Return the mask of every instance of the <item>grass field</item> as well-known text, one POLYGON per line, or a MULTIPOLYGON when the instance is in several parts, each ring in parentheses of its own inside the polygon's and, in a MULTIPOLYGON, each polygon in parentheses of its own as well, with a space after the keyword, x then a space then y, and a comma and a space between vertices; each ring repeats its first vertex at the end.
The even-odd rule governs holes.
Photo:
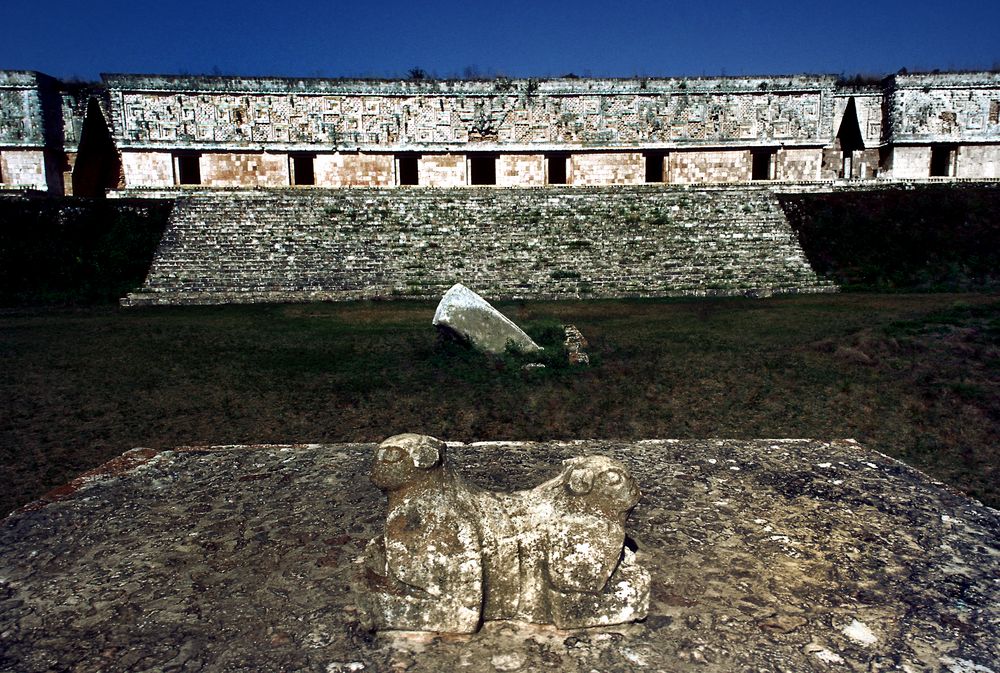
POLYGON ((589 340, 594 366, 523 371, 509 359, 492 360, 439 340, 430 324, 434 303, 407 302, 132 309, 9 309, 0 314, 0 465, 3 477, 0 511, 6 512, 129 448, 225 443, 377 441, 400 431, 419 431, 454 440, 591 438, 780 437, 850 438, 903 460, 996 507, 1000 505, 997 469, 1000 453, 1000 294, 855 294, 749 299, 505 303, 498 306, 532 332, 557 320, 575 323, 589 340))

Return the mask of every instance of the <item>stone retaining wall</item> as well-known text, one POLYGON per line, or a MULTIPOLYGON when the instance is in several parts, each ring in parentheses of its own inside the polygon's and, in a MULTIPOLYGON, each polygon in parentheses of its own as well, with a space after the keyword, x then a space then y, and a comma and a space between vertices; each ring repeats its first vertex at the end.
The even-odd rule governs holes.
POLYGON ((459 281, 490 298, 556 298, 758 294, 835 291, 831 283, 819 279, 810 267, 772 191, 762 188, 673 189, 636 187, 605 188, 483 189, 290 190, 202 193, 180 197, 143 289, 122 301, 125 305, 333 300, 384 297, 436 297, 459 281))

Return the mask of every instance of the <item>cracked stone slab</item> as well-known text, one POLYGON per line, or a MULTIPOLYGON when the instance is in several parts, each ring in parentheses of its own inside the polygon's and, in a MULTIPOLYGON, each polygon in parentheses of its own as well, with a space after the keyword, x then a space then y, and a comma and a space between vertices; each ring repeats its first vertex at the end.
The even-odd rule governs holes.
POLYGON ((587 453, 621 460, 642 485, 644 495, 628 520, 638 559, 653 575, 649 616, 639 623, 571 631, 516 622, 487 622, 477 634, 454 636, 407 632, 370 633, 362 628, 352 590, 358 583, 357 556, 384 522, 385 500, 367 481, 374 444, 243 446, 132 451, 9 516, 0 526, 0 671, 339 671, 644 671, 697 669, 708 671, 923 671, 1000 673, 1000 515, 906 466, 848 440, 658 440, 527 443, 507 442, 449 443, 450 458, 470 481, 492 489, 523 489, 557 473, 562 459, 587 453))

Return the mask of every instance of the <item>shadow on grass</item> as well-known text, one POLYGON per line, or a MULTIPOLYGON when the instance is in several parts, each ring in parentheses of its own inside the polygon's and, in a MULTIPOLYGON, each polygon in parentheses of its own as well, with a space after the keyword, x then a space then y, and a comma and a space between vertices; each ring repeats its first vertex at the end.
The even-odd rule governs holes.
POLYGON ((544 343, 555 341, 557 324, 572 321, 590 341, 591 367, 568 367, 557 348, 545 349, 546 368, 526 371, 522 355, 488 357, 453 343, 441 342, 430 324, 434 303, 410 302, 130 309, 23 310, 6 312, 0 326, 0 405, 8 411, 0 422, 0 461, 8 482, 0 509, 8 510, 135 446, 165 448, 203 444, 377 441, 400 431, 424 432, 452 440, 597 438, 776 437, 852 438, 901 459, 995 506, 1000 503, 997 480, 1000 379, 997 337, 1000 300, 993 294, 863 295, 747 299, 550 302, 499 302, 498 307, 544 343))

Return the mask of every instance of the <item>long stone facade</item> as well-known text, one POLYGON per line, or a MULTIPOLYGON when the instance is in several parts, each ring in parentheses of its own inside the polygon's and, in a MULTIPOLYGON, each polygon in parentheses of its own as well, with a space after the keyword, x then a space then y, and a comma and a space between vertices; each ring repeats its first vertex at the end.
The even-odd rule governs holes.
POLYGON ((706 78, 620 79, 367 80, 107 75, 96 86, 65 83, 38 73, 0 70, 0 185, 65 193, 96 193, 123 188, 427 187, 495 186, 685 184, 935 178, 1000 178, 1000 72, 897 74, 878 82, 860 83, 823 75, 706 78))

